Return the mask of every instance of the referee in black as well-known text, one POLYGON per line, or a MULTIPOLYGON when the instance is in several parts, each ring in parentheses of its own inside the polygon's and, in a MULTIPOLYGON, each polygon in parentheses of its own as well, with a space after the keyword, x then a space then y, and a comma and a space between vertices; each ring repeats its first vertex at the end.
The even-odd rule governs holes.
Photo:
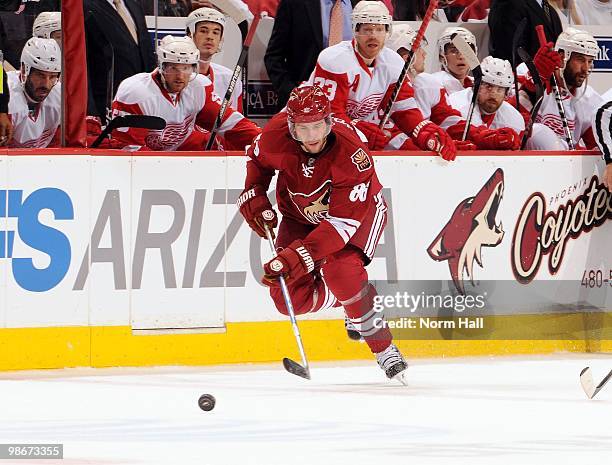
POLYGON ((603 181, 608 190, 612 192, 612 114, 612 101, 609 101, 597 110, 594 117, 593 126, 595 138, 598 145, 603 155, 606 166, 603 178, 603 181))

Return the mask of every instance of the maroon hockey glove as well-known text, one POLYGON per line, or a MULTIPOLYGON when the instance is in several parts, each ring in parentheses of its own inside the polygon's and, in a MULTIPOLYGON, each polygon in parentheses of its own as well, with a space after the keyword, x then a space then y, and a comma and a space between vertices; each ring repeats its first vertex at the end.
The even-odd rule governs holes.
POLYGON ((279 286, 279 277, 282 275, 288 283, 314 270, 315 262, 301 240, 296 240, 277 254, 277 256, 263 266, 264 270, 264 275, 261 282, 266 286, 273 287, 279 286))
POLYGON ((455 159, 457 150, 454 142, 450 136, 441 128, 428 120, 424 120, 414 129, 412 137, 415 143, 421 150, 428 151, 433 151, 449 162, 455 159))
POLYGON ((242 215, 252 230, 265 240, 267 237, 265 231, 265 226, 267 224, 274 239, 274 228, 276 228, 278 222, 276 213, 272 208, 271 204, 267 196, 262 187, 257 184, 244 190, 238 198, 237 205, 242 215))
POLYGON ((472 137, 478 148, 484 150, 515 150, 519 148, 521 140, 518 134, 511 128, 501 128, 496 130, 488 129, 483 129, 475 133, 472 137))
POLYGON ((371 150, 383 150, 387 144, 390 138, 386 132, 379 128, 376 124, 369 122, 363 121, 359 121, 355 120, 353 123, 357 129, 363 133, 366 137, 368 141, 368 148, 371 150))

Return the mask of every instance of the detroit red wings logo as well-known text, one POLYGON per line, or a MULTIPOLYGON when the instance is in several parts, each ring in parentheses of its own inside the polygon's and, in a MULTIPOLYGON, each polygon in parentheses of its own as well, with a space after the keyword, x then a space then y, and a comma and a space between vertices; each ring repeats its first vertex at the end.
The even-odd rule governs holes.
POLYGON ((153 150, 169 150, 178 146, 182 143, 192 131, 195 116, 191 115, 185 119, 182 123, 168 123, 163 131, 150 131, 145 138, 146 145, 153 150))
POLYGON ((432 259, 439 261, 448 261, 449 270, 454 284, 458 292, 464 294, 463 275, 464 271, 473 283, 473 265, 475 260, 482 268, 481 247, 495 247, 500 244, 504 236, 502 223, 496 224, 496 215, 503 196, 504 184, 504 177, 502 169, 497 169, 491 177, 475 196, 464 199, 456 208, 448 222, 432 243, 427 250, 432 259))
MULTIPOLYGON (((560 117, 556 115, 552 114, 548 114, 543 117, 539 115, 536 118, 536 122, 541 123, 547 126, 555 132, 559 136, 565 138, 565 133, 563 127, 563 123, 560 117)), ((571 119, 568 119, 568 126, 572 132, 575 130, 575 120, 571 119)))
POLYGON ((299 212, 312 224, 317 224, 328 217, 329 205, 329 200, 331 192, 331 180, 327 180, 319 187, 314 191, 308 194, 296 192, 297 193, 292 192, 287 188, 292 202, 299 212))
POLYGON ((383 98, 383 93, 378 93, 365 97, 362 101, 357 101, 349 99, 346 104, 347 113, 352 119, 363 118, 369 115, 376 110, 377 110, 383 98))

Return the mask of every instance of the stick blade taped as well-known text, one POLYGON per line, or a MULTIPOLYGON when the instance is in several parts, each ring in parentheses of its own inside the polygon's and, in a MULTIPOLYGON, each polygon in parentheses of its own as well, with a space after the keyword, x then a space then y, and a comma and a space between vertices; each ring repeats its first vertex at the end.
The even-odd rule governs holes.
POLYGON ((310 375, 309 370, 296 362, 288 358, 283 358, 283 365, 286 370, 290 373, 303 378, 310 380, 310 375))

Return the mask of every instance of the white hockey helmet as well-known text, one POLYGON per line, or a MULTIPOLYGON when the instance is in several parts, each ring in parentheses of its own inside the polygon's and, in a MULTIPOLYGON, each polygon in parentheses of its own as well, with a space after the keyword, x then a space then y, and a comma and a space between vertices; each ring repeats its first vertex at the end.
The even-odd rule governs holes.
POLYGON ((190 32, 192 38, 195 33, 197 24, 200 22, 212 22, 220 25, 222 29, 221 36, 217 52, 222 51, 223 39, 223 34, 225 30, 226 20, 226 16, 221 12, 213 8, 203 7, 193 11, 188 15, 186 23, 186 31, 190 32))
POLYGON ((475 53, 478 54, 478 50, 475 35, 467 29, 462 27, 451 26, 444 29, 441 35, 438 39, 437 43, 439 55, 443 57, 445 53, 445 46, 451 43, 452 39, 456 34, 462 37, 469 45, 473 46, 475 53))
POLYGON ((186 36, 182 37, 167 35, 162 38, 157 48, 158 66, 161 73, 164 63, 189 64, 193 66, 195 71, 199 63, 200 53, 198 49, 191 38, 186 36))
POLYGON ((505 88, 511 88, 514 83, 514 77, 511 65, 509 61, 488 56, 483 59, 481 63, 482 77, 482 81, 494 85, 505 88))
POLYGON ((394 25, 393 32, 390 36, 385 45, 389 48, 397 52, 402 48, 405 48, 406 50, 410 50, 413 43, 417 36, 417 32, 408 24, 403 23, 395 26, 394 25))
POLYGON ((572 52, 583 54, 597 59, 600 50, 597 42, 589 32, 570 27, 568 27, 558 36, 555 46, 555 51, 564 51, 564 64, 567 64, 571 56, 572 52))
POLYGON ((33 37, 43 38, 50 39, 53 32, 57 31, 61 31, 61 12, 41 12, 36 18, 33 24, 33 37))
POLYGON ((61 73, 62 67, 62 61, 61 50, 56 40, 34 37, 27 41, 22 51, 20 61, 23 68, 24 75, 21 77, 24 84, 32 69, 48 72, 61 73))
POLYGON ((387 7, 382 1, 374 0, 362 0, 357 3, 353 9, 351 16, 352 27, 353 33, 355 33, 358 25, 361 24, 382 24, 387 26, 387 30, 388 36, 392 31, 392 18, 387 7))

